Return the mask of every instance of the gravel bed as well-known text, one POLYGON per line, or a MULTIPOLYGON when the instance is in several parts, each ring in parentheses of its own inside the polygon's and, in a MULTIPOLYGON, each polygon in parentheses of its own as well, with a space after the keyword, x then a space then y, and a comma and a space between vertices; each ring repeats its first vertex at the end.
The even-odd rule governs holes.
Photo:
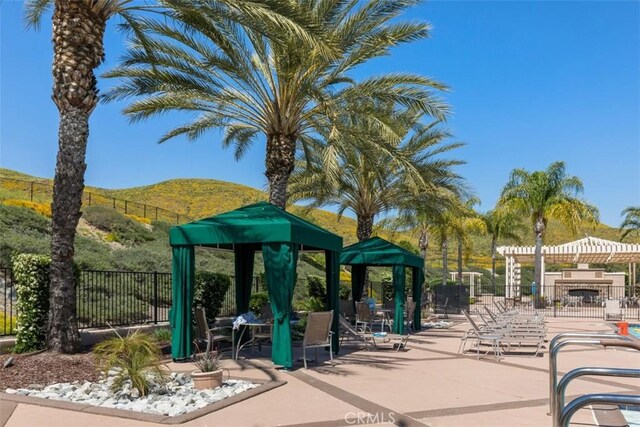
POLYGON ((247 381, 239 380, 229 380, 224 382, 222 386, 216 388, 201 391, 194 389, 192 380, 185 374, 171 373, 168 382, 163 385, 154 385, 148 396, 140 397, 137 390, 132 388, 130 382, 126 382, 122 390, 111 393, 110 388, 113 382, 113 377, 93 382, 58 383, 39 388, 6 388, 5 393, 80 403, 109 408, 128 410, 161 415, 176 416, 202 408, 208 405, 257 387, 259 385, 247 381))

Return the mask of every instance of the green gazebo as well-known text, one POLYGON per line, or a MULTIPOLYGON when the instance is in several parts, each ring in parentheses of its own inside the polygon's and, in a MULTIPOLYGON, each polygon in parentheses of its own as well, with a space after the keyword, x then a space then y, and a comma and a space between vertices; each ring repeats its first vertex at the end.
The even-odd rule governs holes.
MULTIPOLYGON (((235 274, 236 314, 246 313, 249 309, 255 252, 260 250, 263 255, 268 294, 274 316, 272 358, 274 364, 287 368, 292 368, 292 355, 290 325, 293 292, 296 281, 296 269, 299 251, 324 251, 326 260, 327 308, 338 312, 339 258, 342 245, 342 238, 266 202, 261 202, 208 218, 170 228, 170 244, 172 248, 173 269, 172 292, 173 301, 170 317, 172 332, 172 356, 174 360, 184 360, 192 357, 192 311, 195 265, 194 247, 199 246, 233 250, 235 255, 235 274)), ((338 352, 338 316, 334 316, 333 329, 333 349, 338 352)))
POLYGON ((344 248, 340 258, 342 264, 352 266, 352 297, 354 302, 359 301, 362 297, 365 279, 366 266, 391 266, 393 270, 394 297, 395 302, 394 333, 404 334, 405 288, 405 267, 412 267, 412 296, 416 304, 413 322, 415 330, 420 330, 421 318, 420 307, 421 302, 422 286, 424 279, 424 259, 390 242, 378 237, 374 237, 344 248))

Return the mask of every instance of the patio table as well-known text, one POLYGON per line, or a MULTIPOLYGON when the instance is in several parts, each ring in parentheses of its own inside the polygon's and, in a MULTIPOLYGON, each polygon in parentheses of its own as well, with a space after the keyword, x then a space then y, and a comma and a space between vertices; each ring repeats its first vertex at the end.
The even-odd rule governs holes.
POLYGON ((236 329, 232 329, 232 358, 237 361, 240 351, 249 344, 251 344, 251 351, 253 351, 253 345, 262 339, 266 339, 266 336, 258 336, 257 331, 262 328, 268 326, 269 328, 269 336, 272 336, 273 323, 255 322, 248 322, 240 325, 239 330, 239 335, 237 340, 235 339, 236 329), (242 339, 247 329, 249 329, 252 337, 244 343, 242 343, 242 339))

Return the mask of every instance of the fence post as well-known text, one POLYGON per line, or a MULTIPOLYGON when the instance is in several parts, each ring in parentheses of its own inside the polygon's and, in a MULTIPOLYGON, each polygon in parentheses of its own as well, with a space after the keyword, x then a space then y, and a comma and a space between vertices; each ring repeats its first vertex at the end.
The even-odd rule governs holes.
POLYGON ((30 183, 30 201, 33 202, 34 190, 34 183, 32 180, 30 183))
POLYGON ((154 271, 153 278, 153 298, 154 302, 153 319, 154 324, 158 324, 158 275, 157 271, 154 271))
POLYGON ((158 221, 158 207, 156 207, 155 210, 155 220, 158 221))
POLYGON ((89 191, 88 196, 88 206, 91 206, 91 194, 89 191))
POLYGON ((176 224, 179 224, 180 223, 179 218, 179 214, 176 214, 176 224))
POLYGON ((124 208, 125 212, 123 213, 128 214, 128 201, 125 200, 124 204, 125 210, 124 208))
POLYGON ((144 214, 143 217, 146 218, 147 213, 146 211, 147 205, 145 204, 143 204, 143 210, 144 214))
POLYGON ((116 200, 114 196, 113 199, 113 208, 116 209, 116 200))

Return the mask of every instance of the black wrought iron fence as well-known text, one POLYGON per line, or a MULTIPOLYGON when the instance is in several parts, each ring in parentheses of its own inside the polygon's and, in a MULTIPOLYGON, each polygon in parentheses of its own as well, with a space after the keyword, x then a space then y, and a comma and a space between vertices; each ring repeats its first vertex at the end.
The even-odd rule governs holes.
POLYGON ((0 267, 0 303, 1 307, 0 316, 0 335, 11 335, 15 333, 15 322, 16 318, 15 301, 15 288, 13 285, 13 280, 12 269, 0 267))
MULTIPOLYGON (((172 301, 172 280, 171 273, 161 272, 143 272, 84 270, 80 274, 77 290, 77 307, 78 325, 80 329, 165 322, 169 321, 169 311, 172 301)), ((16 321, 17 317, 15 288, 13 282, 12 268, 0 268, 0 336, 16 334, 16 321)), ((219 316, 231 316, 235 314, 235 292, 234 277, 231 275, 231 285, 225 294, 219 316)), ((254 291, 259 290, 259 279, 257 276, 254 280, 254 291)))
POLYGON ((492 309, 497 301, 501 301, 523 313, 528 313, 532 314, 536 312, 553 317, 604 318, 606 301, 611 300, 617 301, 623 318, 631 320, 640 319, 640 297, 629 291, 628 287, 620 285, 585 285, 574 284, 570 285, 542 286, 539 295, 532 295, 532 289, 530 285, 516 287, 508 292, 504 285, 486 286, 479 290, 474 290, 474 295, 470 298, 473 302, 470 310, 484 310, 484 305, 492 309))

